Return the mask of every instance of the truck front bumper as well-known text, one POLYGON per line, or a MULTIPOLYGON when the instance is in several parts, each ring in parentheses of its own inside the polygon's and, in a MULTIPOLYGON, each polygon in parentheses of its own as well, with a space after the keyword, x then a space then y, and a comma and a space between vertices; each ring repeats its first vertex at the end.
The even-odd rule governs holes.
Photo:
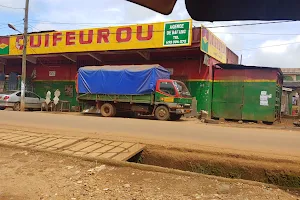
POLYGON ((184 115, 185 114, 191 113, 192 109, 177 109, 176 108, 175 113, 179 115, 180 114, 184 115))

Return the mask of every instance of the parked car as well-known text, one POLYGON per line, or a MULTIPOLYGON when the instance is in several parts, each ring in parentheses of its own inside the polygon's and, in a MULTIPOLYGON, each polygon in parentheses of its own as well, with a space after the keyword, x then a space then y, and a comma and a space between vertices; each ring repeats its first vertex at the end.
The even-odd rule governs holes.
MULTIPOLYGON (((19 111, 20 109, 20 103, 21 95, 21 91, 6 91, 2 93, 0 93, 0 108, 11 108, 15 111, 19 111)), ((26 91, 25 94, 25 108, 29 110, 36 110, 41 108, 41 104, 46 100, 40 97, 36 94, 32 92, 26 91)))

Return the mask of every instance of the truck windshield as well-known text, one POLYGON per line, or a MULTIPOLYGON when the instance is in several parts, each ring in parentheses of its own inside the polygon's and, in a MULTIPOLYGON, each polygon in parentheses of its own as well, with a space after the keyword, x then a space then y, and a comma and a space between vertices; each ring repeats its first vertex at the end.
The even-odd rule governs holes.
POLYGON ((179 81, 174 81, 175 88, 176 88, 180 95, 180 96, 185 97, 191 97, 191 95, 185 84, 179 81))

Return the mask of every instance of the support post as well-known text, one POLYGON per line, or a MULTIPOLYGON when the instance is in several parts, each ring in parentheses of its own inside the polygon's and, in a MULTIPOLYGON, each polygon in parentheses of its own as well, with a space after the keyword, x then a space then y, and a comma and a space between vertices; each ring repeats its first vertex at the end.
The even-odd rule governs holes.
POLYGON ((21 96, 20 109, 21 111, 25 111, 25 93, 26 85, 25 87, 26 81, 26 64, 27 58, 26 60, 27 46, 27 42, 28 24, 28 18, 29 4, 29 0, 26 0, 25 7, 24 27, 23 40, 24 45, 23 47, 22 64, 22 68, 21 85, 21 96))

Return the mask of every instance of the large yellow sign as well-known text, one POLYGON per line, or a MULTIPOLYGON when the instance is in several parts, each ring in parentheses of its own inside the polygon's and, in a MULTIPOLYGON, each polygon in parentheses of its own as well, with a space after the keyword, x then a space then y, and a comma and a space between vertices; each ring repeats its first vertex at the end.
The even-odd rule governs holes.
POLYGON ((210 56, 223 63, 227 63, 227 57, 226 48, 226 44, 224 43, 216 36, 206 28, 203 25, 201 28, 201 46, 200 44, 201 51, 202 51, 210 56))
MULTIPOLYGON (((169 22, 148 24, 115 27, 103 28, 98 28, 79 30, 75 30, 56 32, 51 32, 32 34, 29 35, 28 42, 27 54, 46 54, 57 53, 80 52, 105 51, 110 50, 144 49, 151 48, 173 47, 180 46, 190 46, 192 41, 192 20, 186 20, 184 21, 169 22)), ((23 40, 22 36, 11 36, 9 40, 9 55, 21 55, 23 48, 23 40)))

